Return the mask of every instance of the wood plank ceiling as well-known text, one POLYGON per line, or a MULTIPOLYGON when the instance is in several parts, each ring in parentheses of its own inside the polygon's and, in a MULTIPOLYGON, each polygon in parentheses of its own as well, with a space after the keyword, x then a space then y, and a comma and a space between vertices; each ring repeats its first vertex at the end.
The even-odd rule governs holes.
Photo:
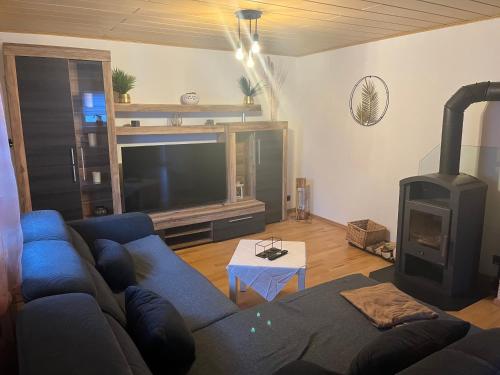
POLYGON ((0 0, 0 31, 64 35, 210 49, 233 50, 237 22, 233 12, 239 9, 249 8, 263 10, 263 17, 259 23, 259 32, 264 53, 294 56, 301 56, 321 51, 412 33, 500 16, 500 0, 292 0, 248 0, 242 1, 202 0, 0 0))

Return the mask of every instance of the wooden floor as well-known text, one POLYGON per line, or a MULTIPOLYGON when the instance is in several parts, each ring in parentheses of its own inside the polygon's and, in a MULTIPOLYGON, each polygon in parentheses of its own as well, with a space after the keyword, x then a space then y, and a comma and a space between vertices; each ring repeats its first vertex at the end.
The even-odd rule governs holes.
MULTIPOLYGON (((354 273, 360 273, 367 276, 370 272, 391 264, 378 257, 366 253, 348 245, 345 239, 345 229, 320 219, 314 218, 311 223, 302 223, 291 220, 267 226, 267 232, 245 237, 259 239, 274 235, 290 241, 305 241, 307 250, 307 266, 306 287, 310 287, 354 273)), ((177 254, 207 277, 214 285, 227 295, 229 288, 226 267, 240 239, 235 239, 218 243, 213 243, 178 251, 177 254)), ((485 299, 458 312, 450 313, 482 328, 500 327, 500 306, 493 304, 492 299, 485 299)), ((266 301, 252 290, 239 294, 238 304, 243 308, 249 307, 266 301)), ((278 297, 295 292, 297 287, 296 279, 292 279, 278 297)))

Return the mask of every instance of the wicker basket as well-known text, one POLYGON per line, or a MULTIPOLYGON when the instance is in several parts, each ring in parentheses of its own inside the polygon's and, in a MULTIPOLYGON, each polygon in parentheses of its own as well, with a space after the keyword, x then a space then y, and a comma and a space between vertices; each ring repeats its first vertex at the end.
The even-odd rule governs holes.
POLYGON ((347 230, 347 234, 346 238, 348 242, 364 250, 368 246, 369 246, 385 241, 387 237, 387 228, 371 220, 367 219, 368 220, 362 220, 350 222, 348 224, 347 230))

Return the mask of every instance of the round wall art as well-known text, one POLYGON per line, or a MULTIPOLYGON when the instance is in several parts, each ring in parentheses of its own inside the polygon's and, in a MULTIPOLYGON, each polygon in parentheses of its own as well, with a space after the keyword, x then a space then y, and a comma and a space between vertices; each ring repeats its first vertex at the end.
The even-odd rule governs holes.
POLYGON ((384 81, 378 76, 365 76, 356 83, 351 93, 349 103, 351 115, 356 122, 363 126, 371 126, 380 122, 386 113, 389 105, 389 92, 388 87, 384 81))

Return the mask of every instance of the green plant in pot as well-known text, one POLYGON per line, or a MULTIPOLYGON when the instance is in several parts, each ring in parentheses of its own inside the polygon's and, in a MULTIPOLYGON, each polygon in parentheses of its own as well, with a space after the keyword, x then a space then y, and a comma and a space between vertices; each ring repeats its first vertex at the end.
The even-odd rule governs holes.
POLYGON ((112 74, 113 91, 116 93, 115 97, 115 101, 122 103, 129 103, 131 102, 129 93, 128 92, 135 87, 136 77, 128 74, 122 70, 118 69, 119 68, 114 68, 112 74))
POLYGON ((255 96, 256 96, 261 93, 264 87, 264 85, 262 81, 257 83, 253 86, 251 82, 247 77, 243 76, 239 79, 239 85, 242 92, 245 95, 244 100, 244 104, 247 105, 253 105, 255 96))

